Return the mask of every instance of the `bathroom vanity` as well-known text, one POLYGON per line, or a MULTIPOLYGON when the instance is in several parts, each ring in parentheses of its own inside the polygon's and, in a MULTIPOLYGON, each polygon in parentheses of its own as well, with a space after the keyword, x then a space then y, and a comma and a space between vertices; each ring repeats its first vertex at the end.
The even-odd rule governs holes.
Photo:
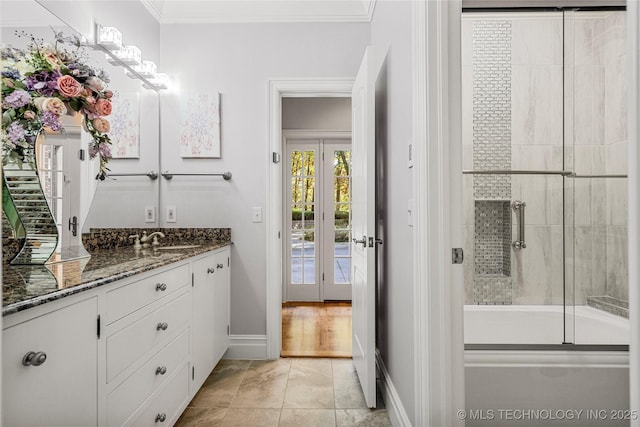
POLYGON ((135 249, 131 246, 95 252, 89 260, 69 261, 49 268, 24 266, 5 268, 3 282, 2 419, 4 425, 60 425, 68 426, 173 425, 229 346, 230 240, 220 240, 198 245, 175 245, 168 248, 135 249))

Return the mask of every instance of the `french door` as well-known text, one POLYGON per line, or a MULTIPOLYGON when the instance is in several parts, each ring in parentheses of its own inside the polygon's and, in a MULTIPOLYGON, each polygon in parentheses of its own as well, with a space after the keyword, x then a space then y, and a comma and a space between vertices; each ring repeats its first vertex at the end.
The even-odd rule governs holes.
POLYGON ((284 300, 291 301, 351 300, 351 248, 349 242, 351 231, 351 147, 349 139, 287 139, 288 166, 285 171, 287 175, 284 181, 286 186, 285 209, 286 275, 284 300))

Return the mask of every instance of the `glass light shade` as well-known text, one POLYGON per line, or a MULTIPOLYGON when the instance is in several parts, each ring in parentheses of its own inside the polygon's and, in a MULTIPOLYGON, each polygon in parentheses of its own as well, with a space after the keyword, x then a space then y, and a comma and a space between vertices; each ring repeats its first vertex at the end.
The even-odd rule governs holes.
POLYGON ((169 82, 169 76, 163 73, 158 73, 154 75, 154 76, 150 81, 153 86, 158 89, 167 89, 169 82))
POLYGON ((151 77, 155 75, 157 71, 157 65, 152 61, 142 61, 142 63, 138 66, 134 66, 133 69, 140 75, 144 77, 151 77))
POLYGON ((120 31, 115 27, 105 27, 98 25, 96 31, 96 38, 97 36, 96 44, 97 44, 109 50, 114 51, 122 49, 122 35, 120 31))
POLYGON ((124 63, 128 65, 139 65, 141 62, 141 57, 142 55, 140 49, 135 46, 124 46, 119 50, 114 52, 117 57, 124 63))

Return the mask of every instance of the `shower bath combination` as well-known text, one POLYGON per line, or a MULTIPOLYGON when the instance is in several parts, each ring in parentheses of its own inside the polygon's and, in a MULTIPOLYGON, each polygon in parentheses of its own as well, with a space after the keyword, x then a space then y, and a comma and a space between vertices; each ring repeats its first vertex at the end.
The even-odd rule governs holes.
POLYGON ((462 72, 464 252, 466 381, 468 408, 490 408, 491 401, 517 404, 513 389, 519 379, 548 394, 549 404, 564 404, 563 408, 621 407, 628 406, 628 342, 627 217, 626 22, 624 6, 584 9, 526 10, 464 10, 462 24, 462 72), (563 388, 540 370, 540 366, 574 368, 571 374, 554 373, 574 389, 591 386, 594 380, 620 391, 603 397, 596 392, 592 402, 580 394, 558 398, 553 391, 563 388), (506 368, 520 369, 513 382, 497 374, 506 368), (487 382, 492 382, 497 386, 487 390, 487 382))

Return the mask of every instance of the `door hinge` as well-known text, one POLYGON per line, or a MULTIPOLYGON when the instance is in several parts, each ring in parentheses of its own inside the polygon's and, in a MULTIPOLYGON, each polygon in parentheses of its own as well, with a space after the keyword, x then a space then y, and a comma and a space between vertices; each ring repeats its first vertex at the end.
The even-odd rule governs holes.
POLYGON ((78 155, 80 161, 84 161, 85 159, 85 151, 84 149, 80 149, 78 155))
POLYGON ((227 259, 228 263, 227 261, 228 267, 230 267, 230 257, 228 257, 227 259))
POLYGON ((100 339, 101 333, 101 317, 99 314, 97 317, 96 327, 97 325, 97 338, 100 339))
POLYGON ((324 282, 325 278, 325 273, 322 273, 322 279, 324 282))
POLYGON ((192 380, 196 379, 195 378, 195 369, 192 365, 192 380))
POLYGON ((276 152, 272 152, 272 162, 276 164, 280 162, 280 154, 276 152))
POLYGON ((230 325, 227 325, 227 334, 229 337, 230 333, 230 325))
POLYGON ((464 256, 463 249, 461 248, 452 248, 452 264, 462 264, 463 262, 464 256))
POLYGON ((194 272, 192 272, 191 277, 191 284, 193 288, 194 286, 194 272))

